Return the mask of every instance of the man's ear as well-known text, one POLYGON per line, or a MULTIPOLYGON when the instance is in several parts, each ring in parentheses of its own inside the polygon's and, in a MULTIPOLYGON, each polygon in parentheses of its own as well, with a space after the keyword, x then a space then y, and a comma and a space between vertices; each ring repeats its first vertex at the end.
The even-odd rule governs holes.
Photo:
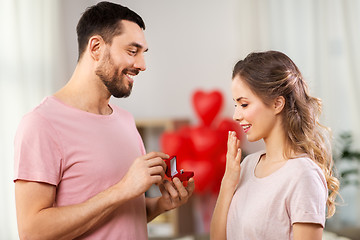
POLYGON ((274 108, 275 114, 279 114, 283 109, 285 106, 285 98, 283 96, 279 96, 275 98, 274 103, 274 108))
POLYGON ((96 61, 98 61, 99 60, 101 55, 101 51, 105 43, 102 37, 98 35, 95 35, 91 37, 88 42, 88 49, 91 57, 96 61))

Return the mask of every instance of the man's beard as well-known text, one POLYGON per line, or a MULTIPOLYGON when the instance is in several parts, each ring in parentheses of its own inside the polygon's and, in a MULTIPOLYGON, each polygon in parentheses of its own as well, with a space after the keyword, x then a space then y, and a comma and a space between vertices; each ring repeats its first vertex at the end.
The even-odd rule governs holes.
POLYGON ((114 66, 110 53, 108 52, 105 59, 103 60, 101 65, 97 68, 95 72, 98 77, 99 77, 110 93, 113 96, 117 98, 124 98, 128 97, 131 93, 132 88, 133 84, 129 82, 128 88, 124 82, 125 80, 125 74, 126 70, 124 70, 122 74, 124 78, 120 78, 118 69, 114 70, 114 74, 111 74, 111 67, 113 70, 114 66))
POLYGON ((129 82, 128 88, 124 83, 124 78, 121 79, 118 74, 118 70, 117 68, 112 76, 108 76, 100 74, 98 74, 98 75, 112 96, 116 97, 117 98, 124 98, 128 97, 131 93, 133 84, 129 82))

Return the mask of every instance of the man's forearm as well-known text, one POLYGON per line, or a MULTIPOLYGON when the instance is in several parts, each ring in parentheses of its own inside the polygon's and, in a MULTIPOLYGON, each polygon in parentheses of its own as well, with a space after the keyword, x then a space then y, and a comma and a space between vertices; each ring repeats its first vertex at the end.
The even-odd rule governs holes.
MULTIPOLYGON (((53 207, 55 201, 56 191, 56 187, 52 185, 44 183, 18 180, 15 184, 16 203, 19 233, 20 237, 26 239, 72 239, 85 233, 94 227, 100 224, 120 206, 131 199, 138 197, 146 191, 154 184, 160 184, 162 180, 165 164, 163 160, 169 156, 163 153, 153 152, 136 158, 128 171, 120 182, 82 203, 74 205, 61 207, 53 207)), ((157 216, 159 208, 153 207, 150 211, 152 216, 157 216)))
POLYGON ((119 198, 119 194, 121 186, 116 185, 102 192, 83 203, 69 206, 59 207, 54 207, 50 206, 37 211, 31 206, 26 206, 29 192, 23 188, 33 190, 39 188, 38 183, 31 182, 17 181, 16 184, 16 194, 17 202, 19 234, 21 239, 72 239, 85 233, 97 225, 102 223, 116 208, 126 201, 129 201, 125 197, 119 198), (22 213, 26 207, 27 207, 30 212, 22 213), (35 185, 34 187, 30 186, 30 189, 28 184, 35 185))

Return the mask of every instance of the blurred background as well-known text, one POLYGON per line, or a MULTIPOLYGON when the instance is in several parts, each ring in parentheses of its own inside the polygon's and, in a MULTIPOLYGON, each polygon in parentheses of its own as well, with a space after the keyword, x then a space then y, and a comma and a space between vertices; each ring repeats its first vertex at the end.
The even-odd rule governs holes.
MULTIPOLYGON (((230 90, 232 68, 237 61, 254 51, 277 50, 284 52, 297 64, 307 82, 313 95, 323 100, 323 112, 322 123, 333 129, 336 167, 342 182, 341 192, 343 199, 335 216, 327 222, 325 239, 335 239, 333 233, 353 239, 359 239, 360 233, 360 97, 360 0, 185 0, 181 1, 167 0, 125 0, 113 1, 124 5, 135 11, 144 19, 146 26, 145 34, 150 49, 146 57, 147 70, 136 77, 132 95, 126 99, 111 99, 112 103, 124 108, 134 115, 148 151, 161 150, 164 133, 178 131, 184 125, 197 128, 201 123, 192 100, 195 93, 202 92, 209 94, 214 91, 221 92, 222 104, 217 114, 218 121, 232 117, 233 105, 230 90)), ((46 96, 55 92, 68 81, 76 65, 77 55, 76 25, 81 15, 87 7, 98 2, 93 0, 0 0, 1 61, 0 66, 0 157, 1 161, 0 176, 0 240, 18 239, 15 214, 13 174, 13 139, 18 124, 22 116, 36 106, 46 96)), ((188 205, 154 221, 149 227, 149 236, 154 239, 207 239, 208 226, 217 192, 204 190, 196 193, 188 205)), ((262 142, 250 144, 243 138, 243 148, 247 154, 263 148, 262 142)), ((149 190, 149 195, 157 193, 149 190)))

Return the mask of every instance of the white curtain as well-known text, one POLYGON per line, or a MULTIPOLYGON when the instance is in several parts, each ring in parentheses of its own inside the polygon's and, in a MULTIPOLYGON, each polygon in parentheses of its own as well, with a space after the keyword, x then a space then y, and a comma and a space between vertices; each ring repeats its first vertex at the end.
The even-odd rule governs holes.
POLYGON ((59 2, 54 0, 1 0, 0 11, 0 25, 1 33, 0 44, 1 48, 0 69, 0 107, 1 111, 0 124, 0 157, 1 161, 0 174, 0 239, 18 239, 17 232, 14 198, 13 169, 13 143, 15 131, 22 116, 38 104, 47 95, 51 94, 59 85, 65 81, 64 56, 62 44, 61 28, 59 14, 59 2))

